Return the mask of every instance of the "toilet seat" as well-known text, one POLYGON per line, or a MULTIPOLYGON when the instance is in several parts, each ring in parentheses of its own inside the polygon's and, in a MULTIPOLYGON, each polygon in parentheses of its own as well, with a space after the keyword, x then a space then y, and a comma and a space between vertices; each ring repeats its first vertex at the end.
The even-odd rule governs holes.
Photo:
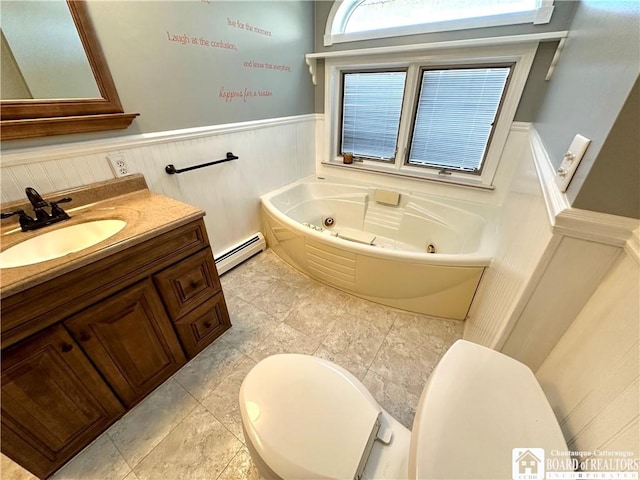
POLYGON ((294 354, 283 354, 269 357, 257 364, 244 379, 240 392, 240 408, 247 442, 251 444, 269 468, 282 478, 293 479, 297 478, 332 479, 358 478, 363 470, 379 428, 380 407, 363 385, 351 374, 337 365, 316 357, 294 354))

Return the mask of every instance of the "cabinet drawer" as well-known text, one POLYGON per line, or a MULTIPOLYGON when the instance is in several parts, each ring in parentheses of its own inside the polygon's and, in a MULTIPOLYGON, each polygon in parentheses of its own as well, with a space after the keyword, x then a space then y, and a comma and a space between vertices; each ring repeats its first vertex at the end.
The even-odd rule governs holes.
POLYGON ((189 313, 174 324, 183 346, 189 358, 194 356, 218 337, 231 326, 228 312, 222 292, 221 292, 189 313))
POLYGON ((222 289, 211 250, 208 248, 187 259, 154 275, 154 281, 161 294, 164 303, 171 318, 175 320, 202 304, 222 289))

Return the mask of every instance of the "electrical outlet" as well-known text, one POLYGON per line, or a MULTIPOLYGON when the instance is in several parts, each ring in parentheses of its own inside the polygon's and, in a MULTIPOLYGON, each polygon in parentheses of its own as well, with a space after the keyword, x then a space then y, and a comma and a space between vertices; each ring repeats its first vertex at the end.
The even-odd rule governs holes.
POLYGON ((131 174, 124 152, 118 152, 107 155, 107 158, 110 164, 111 168, 113 172, 116 177, 122 177, 131 174))

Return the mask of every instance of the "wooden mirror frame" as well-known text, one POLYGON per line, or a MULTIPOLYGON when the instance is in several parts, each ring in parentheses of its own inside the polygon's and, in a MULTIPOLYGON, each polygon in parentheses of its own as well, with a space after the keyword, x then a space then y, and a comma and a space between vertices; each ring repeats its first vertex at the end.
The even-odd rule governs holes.
POLYGON ((0 139, 5 140, 44 136, 87 132, 127 128, 139 113, 124 113, 112 78, 89 15, 86 3, 80 0, 66 0, 102 98, 63 99, 3 100, 0 105, 0 139))

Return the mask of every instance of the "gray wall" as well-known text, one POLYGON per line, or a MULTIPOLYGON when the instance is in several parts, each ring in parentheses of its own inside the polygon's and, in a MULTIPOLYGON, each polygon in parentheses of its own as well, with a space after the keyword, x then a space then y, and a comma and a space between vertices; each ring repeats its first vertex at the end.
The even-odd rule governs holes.
POLYGON ((313 87, 303 56, 313 50, 313 3, 305 1, 114 1, 88 0, 89 11, 125 111, 141 113, 128 130, 2 142, 3 149, 112 137, 313 113, 313 87), (242 96, 225 97, 225 92, 233 92, 242 96), (186 43, 170 40, 183 37, 186 43))
MULTIPOLYGON (((385 46, 458 40, 473 38, 485 38, 497 36, 537 33, 568 30, 577 2, 570 0, 565 0, 556 3, 552 19, 548 24, 540 25, 527 24, 463 30, 396 37, 391 38, 341 43, 326 47, 323 42, 323 38, 329 13, 334 1, 314 1, 315 17, 315 52, 346 50, 385 46)), ((535 118, 540 102, 540 96, 544 94, 547 84, 544 79, 554 54, 557 42, 547 42, 540 45, 515 117, 515 121, 531 121, 535 118)), ((315 92, 315 112, 324 112, 323 62, 320 61, 317 74, 318 82, 315 92)))
POLYGON ((534 122, 553 164, 557 167, 575 134, 580 133, 592 141, 567 191, 568 199, 574 207, 640 219, 639 177, 640 155, 638 111, 640 107, 637 92, 629 95, 640 74, 640 3, 636 0, 623 1, 613 0, 583 0, 577 8, 565 47, 534 122))

